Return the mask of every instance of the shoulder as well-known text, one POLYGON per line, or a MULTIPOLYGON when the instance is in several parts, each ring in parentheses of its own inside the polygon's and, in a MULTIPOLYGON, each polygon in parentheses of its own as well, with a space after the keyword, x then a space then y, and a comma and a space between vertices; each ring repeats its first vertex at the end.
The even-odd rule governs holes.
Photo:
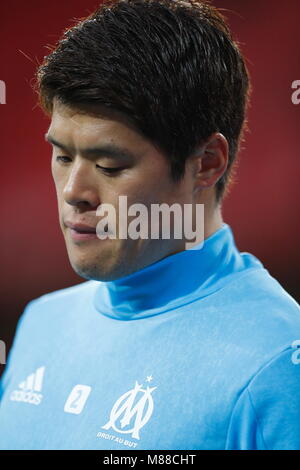
POLYGON ((33 299, 27 303, 17 323, 16 336, 20 330, 26 327, 31 328, 33 323, 36 329, 45 322, 60 321, 64 318, 65 321, 82 306, 87 307, 91 301, 95 288, 96 290, 100 282, 94 281, 85 281, 85 282, 45 294, 33 299))
MULTIPOLYGON (((280 283, 261 263, 253 267, 250 265, 236 275, 228 285, 228 290, 224 289, 223 297, 222 301, 227 305, 234 304, 235 307, 244 314, 244 319, 257 319, 257 324, 261 327, 270 322, 275 324, 279 322, 282 326, 290 324, 300 327, 300 304, 287 291, 280 283)), ((244 256, 245 264, 252 258, 256 259, 254 256, 247 253, 240 253, 244 256)))
MULTIPOLYGON (((228 356, 224 356, 224 361, 228 361, 229 368, 233 357, 239 369, 244 385, 265 365, 283 351, 291 349, 295 340, 300 339, 300 305, 264 267, 259 267, 243 271, 224 287, 206 300, 209 309, 212 326, 220 341, 227 344, 228 356)), ((202 326, 201 319, 199 315, 199 330, 202 326)))
POLYGON ((51 292, 42 295, 32 300, 26 305, 26 309, 31 310, 37 308, 54 304, 58 304, 68 302, 73 302, 79 299, 85 299, 90 297, 90 296, 99 285, 101 281, 85 281, 85 282, 51 292))
POLYGON ((241 392, 233 408, 227 435, 226 449, 300 450, 300 338, 274 356, 260 368, 241 392))
POLYGON ((229 317, 231 321, 229 326, 234 333, 234 338, 233 342, 240 352, 240 370, 247 371, 243 385, 233 406, 227 437, 226 449, 300 449, 300 307, 298 303, 270 273, 264 266, 248 270, 230 284, 230 294, 228 291, 228 311, 230 307, 230 299, 234 315, 229 317))
POLYGON ((299 309, 300 307, 296 300, 289 294, 283 286, 255 256, 247 252, 245 253, 240 253, 244 260, 245 268, 241 273, 248 274, 243 280, 243 283, 248 290, 250 294, 247 300, 251 300, 252 295, 252 300, 261 301, 267 301, 277 303, 286 303, 295 309, 299 309))

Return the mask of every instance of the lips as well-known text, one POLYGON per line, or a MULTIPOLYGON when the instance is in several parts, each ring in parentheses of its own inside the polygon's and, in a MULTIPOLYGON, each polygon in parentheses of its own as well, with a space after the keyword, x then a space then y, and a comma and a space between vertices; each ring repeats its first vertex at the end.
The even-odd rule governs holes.
POLYGON ((66 221, 65 224, 68 228, 72 229, 79 233, 96 233, 96 227, 80 223, 77 223, 66 221))
POLYGON ((99 241, 96 231, 96 227, 94 226, 75 221, 66 221, 64 222, 65 226, 69 229, 69 232, 70 236, 74 243, 78 244, 87 243, 95 240, 99 241))

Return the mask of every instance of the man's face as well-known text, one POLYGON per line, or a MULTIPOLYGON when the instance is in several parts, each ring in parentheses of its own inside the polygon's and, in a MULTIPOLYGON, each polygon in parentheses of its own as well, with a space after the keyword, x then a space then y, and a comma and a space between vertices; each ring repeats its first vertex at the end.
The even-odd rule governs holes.
MULTIPOLYGON (((54 99, 54 105, 51 124, 46 137, 53 144, 52 171, 57 193, 60 223, 72 267, 82 278, 106 281, 117 279, 130 274, 169 255, 184 249, 184 239, 152 239, 149 232, 149 239, 113 238, 101 239, 95 234, 83 234, 79 225, 95 228, 102 217, 96 215, 97 208, 104 203, 112 205, 115 209, 118 223, 119 196, 127 196, 127 205, 142 203, 150 210, 150 204, 192 203, 192 173, 188 170, 181 182, 175 182, 171 179, 169 163, 164 155, 148 140, 141 136, 125 118, 115 113, 100 115, 83 113, 65 106, 54 99), (120 169, 115 172, 107 169, 120 169)), ((129 222, 135 217, 127 217, 129 222)))

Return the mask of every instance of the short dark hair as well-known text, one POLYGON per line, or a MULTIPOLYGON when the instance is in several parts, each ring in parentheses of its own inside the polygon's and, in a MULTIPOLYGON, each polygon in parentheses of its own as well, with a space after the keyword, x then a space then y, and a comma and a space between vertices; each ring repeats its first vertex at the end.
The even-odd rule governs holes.
POLYGON ((204 143, 213 132, 221 132, 227 139, 229 146, 229 162, 225 172, 216 184, 216 203, 222 199, 232 177, 232 168, 237 155, 246 125, 246 111, 250 90, 249 74, 237 42, 233 40, 231 33, 222 14, 207 1, 193 0, 105 0, 96 11, 65 30, 63 36, 38 68, 36 82, 40 105, 48 115, 52 113, 54 98, 69 106, 81 109, 86 105, 99 105, 121 112, 128 116, 142 134, 158 146, 170 161, 171 175, 175 181, 183 177, 186 161, 198 145, 204 143))

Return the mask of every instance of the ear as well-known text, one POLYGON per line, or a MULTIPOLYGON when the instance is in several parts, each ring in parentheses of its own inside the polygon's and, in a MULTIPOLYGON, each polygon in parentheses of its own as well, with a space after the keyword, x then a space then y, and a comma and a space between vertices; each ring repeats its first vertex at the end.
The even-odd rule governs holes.
POLYGON ((215 185, 225 172, 228 165, 229 152, 229 148, 227 140, 222 133, 214 133, 209 137, 205 143, 198 147, 192 156, 196 189, 205 189, 215 185))

